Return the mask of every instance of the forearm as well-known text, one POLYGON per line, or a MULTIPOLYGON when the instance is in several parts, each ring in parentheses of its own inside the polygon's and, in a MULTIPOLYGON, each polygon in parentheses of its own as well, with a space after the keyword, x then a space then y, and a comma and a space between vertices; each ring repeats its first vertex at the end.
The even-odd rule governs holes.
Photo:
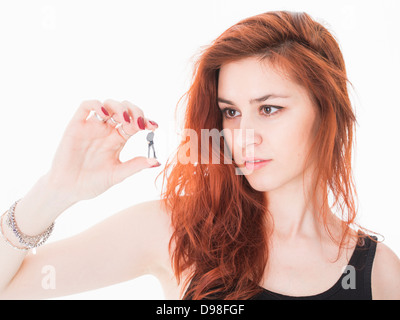
MULTIPOLYGON (((66 193, 59 190, 50 182, 47 176, 42 176, 34 186, 21 200, 17 205, 15 209, 15 219, 21 232, 28 235, 35 235, 40 234, 49 227, 61 213, 74 204, 66 193)), ((1 225, 4 237, 0 238, 0 292, 4 290, 17 273, 26 256, 27 251, 23 251, 12 248, 12 245, 19 247, 23 247, 16 236, 6 222, 6 217, 4 217, 1 225)), ((9 208, 4 208, 3 212, 9 208)))

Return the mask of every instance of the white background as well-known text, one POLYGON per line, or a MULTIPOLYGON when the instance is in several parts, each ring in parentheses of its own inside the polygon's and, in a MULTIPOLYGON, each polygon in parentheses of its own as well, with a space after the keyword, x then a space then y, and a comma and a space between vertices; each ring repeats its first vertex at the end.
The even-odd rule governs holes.
MULTIPOLYGON (((351 94, 358 121, 354 171, 360 202, 360 221, 362 225, 384 235, 386 244, 399 255, 400 249, 399 168, 400 107, 399 100, 400 48, 398 38, 400 27, 398 16, 400 5, 398 0, 365 1, 253 1, 214 0, 190 1, 186 0, 130 1, 55 1, 1 0, 0 5, 0 118, 0 208, 6 209, 17 199, 23 196, 48 169, 65 127, 81 101, 89 99, 104 100, 108 98, 131 101, 143 109, 146 116, 159 124, 154 141, 158 158, 163 165, 177 143, 177 126, 173 113, 178 100, 187 91, 192 69, 192 58, 202 46, 207 45, 229 27, 244 18, 271 10, 305 11, 328 28, 338 40, 345 58, 349 78, 355 89, 351 94)), ((102 220, 116 212, 139 202, 158 198, 161 188, 162 177, 155 186, 154 181, 161 168, 140 172, 93 200, 78 203, 57 220, 55 231, 50 241, 55 241, 75 234, 102 220)), ((163 293, 157 280, 149 275, 125 283, 68 297, 75 299, 164 299, 163 293)), ((146 131, 132 137, 122 154, 122 160, 147 154, 146 131)))

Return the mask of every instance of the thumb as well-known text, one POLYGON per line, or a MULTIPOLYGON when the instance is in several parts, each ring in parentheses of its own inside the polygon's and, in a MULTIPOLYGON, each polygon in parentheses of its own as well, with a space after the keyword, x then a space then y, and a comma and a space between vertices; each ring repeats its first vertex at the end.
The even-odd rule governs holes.
POLYGON ((150 168, 155 166, 159 166, 161 165, 156 158, 152 158, 140 157, 136 157, 132 159, 125 162, 121 163, 114 173, 115 175, 115 179, 118 181, 122 181, 136 173, 142 171, 143 169, 150 168))

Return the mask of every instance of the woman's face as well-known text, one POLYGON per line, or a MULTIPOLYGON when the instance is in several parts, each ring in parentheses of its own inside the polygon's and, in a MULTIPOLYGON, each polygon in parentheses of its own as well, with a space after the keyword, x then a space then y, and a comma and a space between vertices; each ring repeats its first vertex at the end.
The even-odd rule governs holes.
POLYGON ((317 128, 318 113, 305 89, 292 81, 282 73, 278 72, 267 60, 261 62, 256 58, 247 58, 223 65, 220 70, 218 88, 218 103, 221 110, 227 108, 223 113, 223 127, 225 140, 232 153, 234 159, 253 188, 259 191, 269 191, 301 181, 306 157, 317 128), (244 164, 245 158, 272 160, 259 167, 244 164))

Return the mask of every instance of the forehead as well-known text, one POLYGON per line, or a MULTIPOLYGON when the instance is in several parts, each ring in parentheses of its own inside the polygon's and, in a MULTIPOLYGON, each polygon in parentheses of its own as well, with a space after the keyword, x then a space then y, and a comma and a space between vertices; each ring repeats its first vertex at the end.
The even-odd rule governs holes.
POLYGON ((255 57, 250 57, 222 65, 219 72, 218 87, 219 94, 228 97, 234 96, 239 92, 245 92, 251 96, 260 96, 258 95, 271 92, 276 93, 291 92, 299 90, 299 86, 292 81, 286 72, 283 71, 272 65, 269 61, 265 59, 262 61, 255 57))

